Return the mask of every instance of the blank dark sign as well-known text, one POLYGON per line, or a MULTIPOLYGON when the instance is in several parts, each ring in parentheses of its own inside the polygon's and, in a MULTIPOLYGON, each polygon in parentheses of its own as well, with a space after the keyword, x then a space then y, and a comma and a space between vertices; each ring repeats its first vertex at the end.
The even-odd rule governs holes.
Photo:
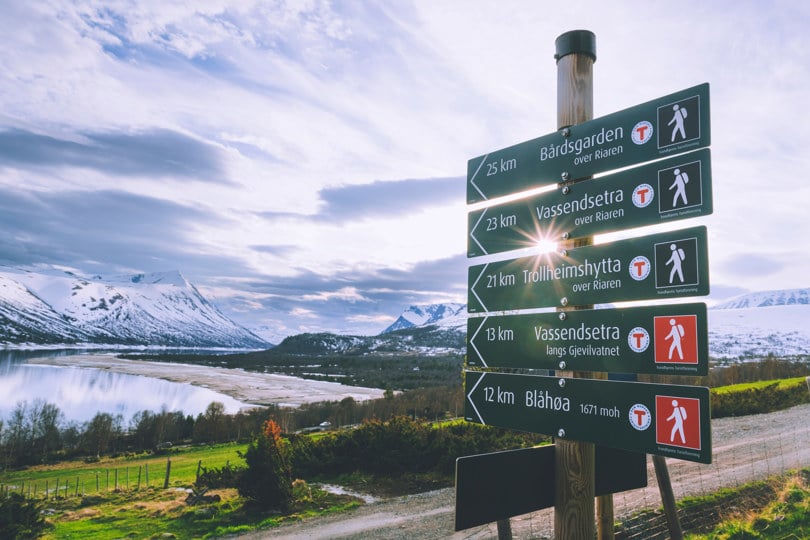
MULTIPOLYGON (((499 452, 458 458, 456 464, 456 509, 455 530, 457 531, 554 506, 555 472, 555 445, 548 445, 539 447, 499 452)), ((639 488, 647 486, 646 455, 597 445, 595 455, 595 492, 596 496, 639 488)))

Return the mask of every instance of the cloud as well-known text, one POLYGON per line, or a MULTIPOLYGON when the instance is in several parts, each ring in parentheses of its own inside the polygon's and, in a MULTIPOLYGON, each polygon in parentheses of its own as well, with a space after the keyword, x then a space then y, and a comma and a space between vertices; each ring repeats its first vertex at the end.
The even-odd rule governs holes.
POLYGON ((784 268, 785 263, 781 257, 773 256, 769 257, 754 253, 738 253, 728 258, 723 264, 723 269, 730 274, 739 276, 752 277, 762 277, 778 273, 784 268))
POLYGON ((320 203, 317 213, 312 215, 303 215, 290 212, 264 212, 259 215, 268 219, 278 219, 297 218, 314 222, 342 223, 370 218, 389 218, 393 219, 419 212, 427 208, 456 203, 465 199, 466 179, 462 177, 411 179, 388 181, 377 181, 367 184, 346 185, 321 189, 318 194, 320 203))
POLYGON ((190 234, 196 223, 227 224, 206 211, 151 197, 118 191, 86 191, 20 193, 6 187, 0 187, 0 258, 10 264, 55 264, 91 266, 97 264, 105 268, 153 270, 192 269, 196 275, 229 268, 237 272, 245 270, 238 260, 215 253, 206 253, 190 234))
POLYGON ((225 182, 226 178, 221 151, 192 137, 166 129, 156 129, 135 133, 111 132, 85 132, 76 134, 79 142, 52 137, 18 129, 11 129, 0 132, 0 165, 16 167, 74 167, 92 169, 108 175, 167 177, 183 180, 202 180, 212 182, 225 182))

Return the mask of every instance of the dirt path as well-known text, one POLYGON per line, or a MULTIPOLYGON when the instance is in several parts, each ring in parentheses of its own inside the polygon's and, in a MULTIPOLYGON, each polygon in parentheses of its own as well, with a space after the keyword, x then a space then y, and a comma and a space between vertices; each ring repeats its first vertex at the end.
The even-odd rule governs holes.
MULTIPOLYGON (((801 405, 785 411, 737 418, 724 418, 712 422, 713 464, 707 465, 671 459, 666 459, 676 498, 710 493, 721 487, 732 487, 802 466, 810 466, 810 405, 801 405)), ((273 529, 240 536, 240 540, 256 540, 268 538, 297 539, 434 539, 438 538, 463 539, 483 539, 498 538, 495 523, 454 533, 454 490, 449 488, 431 492, 385 500, 364 506, 345 514, 310 519, 273 529)), ((616 519, 643 508, 658 508, 661 504, 652 464, 648 458, 648 488, 613 495, 616 519)), ((553 534, 553 508, 514 518, 510 522, 515 539, 551 538, 553 534)))

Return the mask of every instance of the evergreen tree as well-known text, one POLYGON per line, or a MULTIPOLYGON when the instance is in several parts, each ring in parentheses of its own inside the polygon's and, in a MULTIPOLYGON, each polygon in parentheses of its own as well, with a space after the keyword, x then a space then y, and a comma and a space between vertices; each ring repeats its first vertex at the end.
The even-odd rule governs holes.
POLYGON ((262 431, 249 445, 244 456, 247 465, 247 469, 242 476, 238 487, 240 494, 250 499, 259 506, 266 509, 276 509, 282 512, 290 511, 293 499, 291 471, 288 443, 281 436, 281 429, 275 421, 269 420, 264 423, 262 431))

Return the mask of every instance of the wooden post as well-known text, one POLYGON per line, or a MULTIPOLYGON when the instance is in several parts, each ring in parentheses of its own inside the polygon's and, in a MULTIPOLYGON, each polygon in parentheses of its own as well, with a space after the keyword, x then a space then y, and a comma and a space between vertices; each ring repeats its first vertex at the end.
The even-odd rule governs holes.
MULTIPOLYGON (((566 440, 563 428, 555 441, 555 538, 562 540, 592 540, 596 536, 594 519, 595 473, 594 445, 590 443, 566 440)), ((595 61, 595 34, 585 30, 576 30, 560 35, 555 42, 557 69, 557 128, 561 129, 593 119, 593 65, 595 61)), ((573 372, 565 370, 565 365, 562 361, 556 374, 560 377, 592 378, 593 374, 589 372, 573 372)), ((578 247, 592 244, 592 237, 583 237, 563 247, 578 247)), ((570 184, 568 174, 563 171, 561 178, 561 186, 570 184)), ((563 309, 571 309, 565 300, 563 309)), ((575 306, 580 309, 593 306, 575 306)), ((562 131, 561 140, 566 135, 562 131)))
POLYGON ((145 478, 146 486, 148 489, 149 485, 149 467, 147 462, 145 465, 145 478))
POLYGON ((497 522, 498 540, 512 540, 512 536, 511 525, 510 521, 507 517, 506 519, 498 520, 497 522))
POLYGON ((614 525, 614 513, 613 498, 612 494, 607 494, 596 497, 597 517, 597 540, 614 540, 615 536, 614 525))
POLYGON ((171 465, 171 459, 167 458, 166 472, 165 477, 164 484, 163 488, 166 489, 168 488, 169 484, 171 465))
POLYGON ((137 486, 137 490, 140 490, 142 468, 142 466, 139 465, 138 475, 137 486))
POLYGON ((46 481, 45 500, 47 501, 49 497, 49 482, 47 479, 46 481))
POLYGON ((658 455, 652 455, 652 459, 654 466, 657 480, 668 525, 671 540, 683 540, 683 535, 677 513, 674 494, 669 475, 665 457, 658 455))
POLYGON ((78 497, 79 491, 79 477, 77 476, 76 480, 75 495, 73 496, 78 497))
POLYGON ((114 491, 117 492, 118 492, 119 488, 118 483, 118 470, 116 467, 114 470, 114 491))
POLYGON ((195 483, 199 481, 202 459, 198 460, 198 464, 196 474, 195 483))
POLYGON ((97 470, 95 474, 96 486, 96 491, 98 494, 99 490, 99 475, 97 470))

